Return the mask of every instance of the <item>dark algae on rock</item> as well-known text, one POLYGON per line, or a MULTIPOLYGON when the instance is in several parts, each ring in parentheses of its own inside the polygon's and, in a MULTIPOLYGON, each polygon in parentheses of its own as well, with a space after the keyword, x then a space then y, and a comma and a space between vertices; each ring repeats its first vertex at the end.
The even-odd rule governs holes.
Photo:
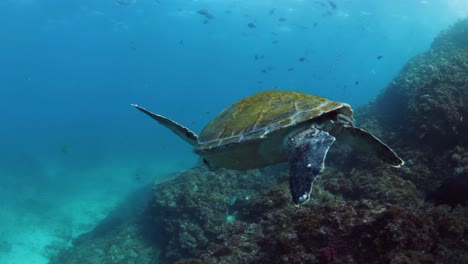
POLYGON ((285 180, 285 174, 271 173, 268 178, 258 170, 252 170, 244 172, 238 172, 230 170, 221 170, 214 172, 198 167, 180 174, 176 180, 158 185, 154 190, 154 195, 146 214, 146 223, 149 229, 154 229, 154 238, 164 246, 165 250, 164 258, 169 261, 174 261, 186 256, 199 256, 204 253, 209 244, 213 241, 217 241, 219 236, 227 226, 236 221, 240 216, 240 209, 251 202, 259 199, 265 190, 277 184, 280 179, 285 180), (232 197, 237 197, 233 203, 232 197))
POLYGON ((257 170, 241 171, 223 170, 211 171, 202 166, 179 173, 174 179, 154 185, 146 208, 143 213, 102 223, 109 225, 79 239, 79 243, 53 257, 49 263, 191 263, 442 263, 468 263, 468 213, 466 201, 468 189, 468 20, 463 20, 443 32, 436 38, 428 51, 411 59, 377 99, 356 110, 357 125, 371 131, 394 148, 407 163, 401 169, 389 168, 371 156, 357 155, 345 146, 339 144, 331 148, 326 170, 315 183, 311 201, 296 207, 290 200, 287 167, 282 165, 257 170))

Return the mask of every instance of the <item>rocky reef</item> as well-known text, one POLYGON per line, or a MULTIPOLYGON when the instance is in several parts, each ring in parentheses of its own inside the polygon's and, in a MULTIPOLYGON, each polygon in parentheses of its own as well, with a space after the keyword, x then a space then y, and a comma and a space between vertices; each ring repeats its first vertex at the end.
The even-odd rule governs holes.
POLYGON ((440 151, 458 145, 467 145, 468 138, 463 136, 468 133, 468 123, 465 119, 468 114, 468 35, 468 20, 463 20, 440 34, 433 42, 429 51, 414 58, 407 63, 403 69, 376 101, 374 107, 376 111, 376 116, 382 126, 396 132, 410 144, 420 146, 425 143, 433 151, 440 151))
POLYGON ((75 246, 61 252, 51 259, 50 263, 184 263, 188 264, 203 263, 468 263, 468 209, 467 205, 468 185, 468 76, 468 20, 462 20, 436 37, 429 51, 410 60, 377 99, 356 111, 357 125, 373 132, 394 148, 407 163, 401 169, 390 168, 369 156, 354 153, 345 146, 335 145, 330 152, 326 170, 314 186, 311 202, 298 207, 292 204, 289 192, 287 168, 281 166, 242 172, 223 170, 212 172, 201 166, 180 173, 173 180, 156 184, 144 212, 117 222, 103 222, 107 229, 99 226, 92 232, 76 239, 75 246))

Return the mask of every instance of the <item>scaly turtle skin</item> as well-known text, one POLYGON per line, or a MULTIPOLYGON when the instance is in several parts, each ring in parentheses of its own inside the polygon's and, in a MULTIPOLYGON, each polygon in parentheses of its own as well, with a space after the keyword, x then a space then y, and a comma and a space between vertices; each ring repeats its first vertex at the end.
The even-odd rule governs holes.
POLYGON ((329 148, 336 139, 345 142, 355 149, 375 154, 379 158, 393 166, 398 167, 405 164, 390 148, 370 133, 354 126, 352 122, 353 118, 353 112, 349 104, 331 101, 321 97, 297 92, 272 90, 258 93, 240 100, 225 109, 206 126, 199 136, 181 125, 163 116, 155 114, 139 106, 134 106, 171 130, 187 142, 194 146, 194 152, 202 157, 209 166, 241 170, 259 168, 283 162, 289 162, 290 172, 290 185, 293 202, 299 204, 309 200, 312 188, 312 183, 324 168, 324 161, 329 148))

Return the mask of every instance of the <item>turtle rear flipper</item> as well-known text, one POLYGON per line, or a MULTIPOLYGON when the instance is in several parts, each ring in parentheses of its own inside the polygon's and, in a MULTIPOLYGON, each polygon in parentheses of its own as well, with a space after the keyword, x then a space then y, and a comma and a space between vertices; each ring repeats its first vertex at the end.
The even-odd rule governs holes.
POLYGON ((197 144, 198 137, 194 132, 172 120, 161 115, 156 114, 146 109, 135 104, 131 105, 146 114, 157 121, 161 124, 169 129, 185 141, 194 146, 197 144))
POLYGON ((385 162, 395 167, 399 167, 404 165, 404 161, 388 146, 379 139, 370 133, 360 128, 355 127, 347 125, 343 125, 338 136, 337 137, 348 145, 355 150, 369 153, 375 155, 380 159, 385 162))
POLYGON ((291 191, 293 202, 296 204, 301 204, 308 200, 312 191, 313 183, 317 176, 321 173, 324 168, 324 163, 328 150, 335 140, 335 138, 325 131, 308 129, 290 138, 288 142, 289 176, 290 191, 291 191))

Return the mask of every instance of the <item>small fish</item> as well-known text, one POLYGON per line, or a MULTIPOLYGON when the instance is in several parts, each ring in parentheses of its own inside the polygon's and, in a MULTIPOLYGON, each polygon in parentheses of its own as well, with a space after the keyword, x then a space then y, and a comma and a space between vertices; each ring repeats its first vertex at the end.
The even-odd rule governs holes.
POLYGON ((286 19, 282 17, 277 20, 280 22, 285 22, 286 20, 286 19))
POLYGON ((256 28, 256 25, 255 24, 251 22, 252 23, 248 23, 247 26, 250 28, 256 28))
POLYGON ((134 177, 136 182, 141 182, 142 180, 142 175, 138 173, 137 172, 134 176, 136 177, 134 177))
POLYGON ((123 6, 126 6, 134 4, 137 1, 135 0, 115 0, 116 3, 123 6))
POLYGON ((333 8, 331 9, 337 9, 337 7, 336 3, 332 2, 334 1, 328 0, 329 5, 333 8))
POLYGON ((294 71, 294 67, 290 67, 286 70, 290 71, 294 71))
POLYGON ((61 146, 60 151, 61 153, 65 155, 69 154, 69 146, 65 144, 61 146))
POLYGON ((214 19, 215 17, 215 16, 211 14, 208 10, 204 9, 200 9, 202 10, 198 10, 197 13, 203 16, 208 19, 214 19))
POLYGON ((261 70, 262 73, 266 73, 270 72, 273 68, 272 66, 268 66, 264 68, 261 70))
POLYGON ((301 63, 305 61, 307 59, 305 57, 302 57, 298 58, 299 62, 301 62, 301 63))
POLYGON ((229 202, 229 206, 233 206, 237 201, 239 196, 239 193, 236 193, 235 195, 231 197, 229 202))
POLYGON ((129 47, 131 50, 136 51, 136 45, 134 41, 130 41, 129 43, 129 47))
POLYGON ((275 13, 276 9, 277 8, 272 8, 271 10, 270 8, 269 15, 273 15, 275 13))
POLYGON ((313 26, 314 30, 318 25, 318 22, 314 22, 313 26))
POLYGON ((255 60, 260 60, 264 59, 264 55, 262 54, 256 54, 254 57, 255 60))
POLYGON ((358 86, 359 85, 359 81, 355 81, 355 86, 358 86))
POLYGON ((382 54, 381 56, 380 54, 378 57, 377 55, 377 60, 379 60, 383 58, 382 54))

